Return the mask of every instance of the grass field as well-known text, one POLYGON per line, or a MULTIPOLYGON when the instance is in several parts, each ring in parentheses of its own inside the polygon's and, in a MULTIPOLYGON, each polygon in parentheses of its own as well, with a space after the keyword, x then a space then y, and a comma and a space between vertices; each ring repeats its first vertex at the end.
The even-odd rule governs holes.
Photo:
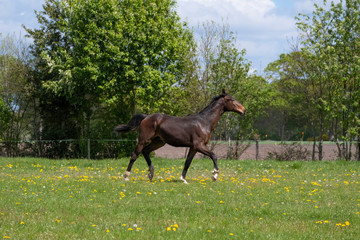
POLYGON ((147 168, 144 160, 140 158, 135 164, 129 182, 125 182, 122 177, 129 159, 92 161, 86 160, 55 160, 28 158, 0 158, 0 238, 9 239, 357 239, 360 235, 360 162, 296 162, 219 160, 220 176, 217 182, 211 182, 212 161, 208 159, 195 159, 187 174, 188 186, 179 181, 184 160, 154 159, 155 175, 152 183, 147 180, 147 168))

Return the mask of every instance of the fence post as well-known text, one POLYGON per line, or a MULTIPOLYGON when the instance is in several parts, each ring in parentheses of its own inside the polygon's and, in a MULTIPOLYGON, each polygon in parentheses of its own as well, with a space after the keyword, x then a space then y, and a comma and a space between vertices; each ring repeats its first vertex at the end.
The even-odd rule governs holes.
POLYGON ((90 143, 90 139, 87 140, 88 152, 88 158, 90 161, 91 155, 90 143))
POLYGON ((256 138, 256 160, 258 160, 259 148, 258 138, 257 140, 256 138))

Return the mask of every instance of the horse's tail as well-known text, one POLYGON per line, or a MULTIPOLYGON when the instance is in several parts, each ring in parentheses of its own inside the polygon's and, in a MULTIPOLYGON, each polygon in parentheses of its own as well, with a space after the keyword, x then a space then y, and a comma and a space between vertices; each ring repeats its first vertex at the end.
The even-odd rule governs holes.
POLYGON ((116 132, 124 132, 135 131, 139 127, 142 120, 148 116, 144 114, 135 114, 132 118, 127 125, 123 124, 118 126, 113 130, 116 132))

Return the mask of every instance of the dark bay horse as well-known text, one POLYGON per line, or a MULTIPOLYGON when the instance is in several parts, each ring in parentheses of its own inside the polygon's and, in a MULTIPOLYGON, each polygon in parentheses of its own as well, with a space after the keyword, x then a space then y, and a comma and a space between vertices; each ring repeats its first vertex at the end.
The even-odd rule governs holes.
POLYGON ((138 143, 134 152, 132 152, 130 161, 127 170, 124 175, 125 180, 129 181, 129 176, 133 165, 140 153, 142 153, 149 167, 149 179, 152 180, 154 173, 154 168, 149 156, 151 152, 163 146, 167 143, 176 147, 189 147, 189 151, 186 159, 184 168, 180 179, 185 183, 187 183, 185 179, 187 171, 196 153, 199 152, 211 158, 214 165, 212 180, 214 181, 218 178, 219 169, 217 163, 217 158, 214 153, 209 150, 206 146, 210 139, 211 134, 218 122, 222 114, 229 111, 235 112, 244 115, 246 111, 244 107, 239 102, 229 95, 223 90, 222 94, 214 98, 212 102, 199 113, 181 117, 170 116, 159 113, 149 115, 141 114, 134 115, 127 125, 120 125, 115 128, 115 132, 126 132, 138 130, 138 143))

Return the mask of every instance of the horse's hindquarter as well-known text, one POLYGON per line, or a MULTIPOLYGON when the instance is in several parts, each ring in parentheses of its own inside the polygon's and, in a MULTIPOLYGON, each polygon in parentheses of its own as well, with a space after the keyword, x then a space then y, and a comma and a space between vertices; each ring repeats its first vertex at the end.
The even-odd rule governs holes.
POLYGON ((179 117, 175 117, 171 116, 163 115, 162 119, 157 127, 156 135, 163 139, 163 141, 173 146, 178 147, 193 147, 195 142, 202 141, 206 141, 207 136, 203 136, 206 134, 207 130, 202 127, 201 120, 193 116, 179 117))

